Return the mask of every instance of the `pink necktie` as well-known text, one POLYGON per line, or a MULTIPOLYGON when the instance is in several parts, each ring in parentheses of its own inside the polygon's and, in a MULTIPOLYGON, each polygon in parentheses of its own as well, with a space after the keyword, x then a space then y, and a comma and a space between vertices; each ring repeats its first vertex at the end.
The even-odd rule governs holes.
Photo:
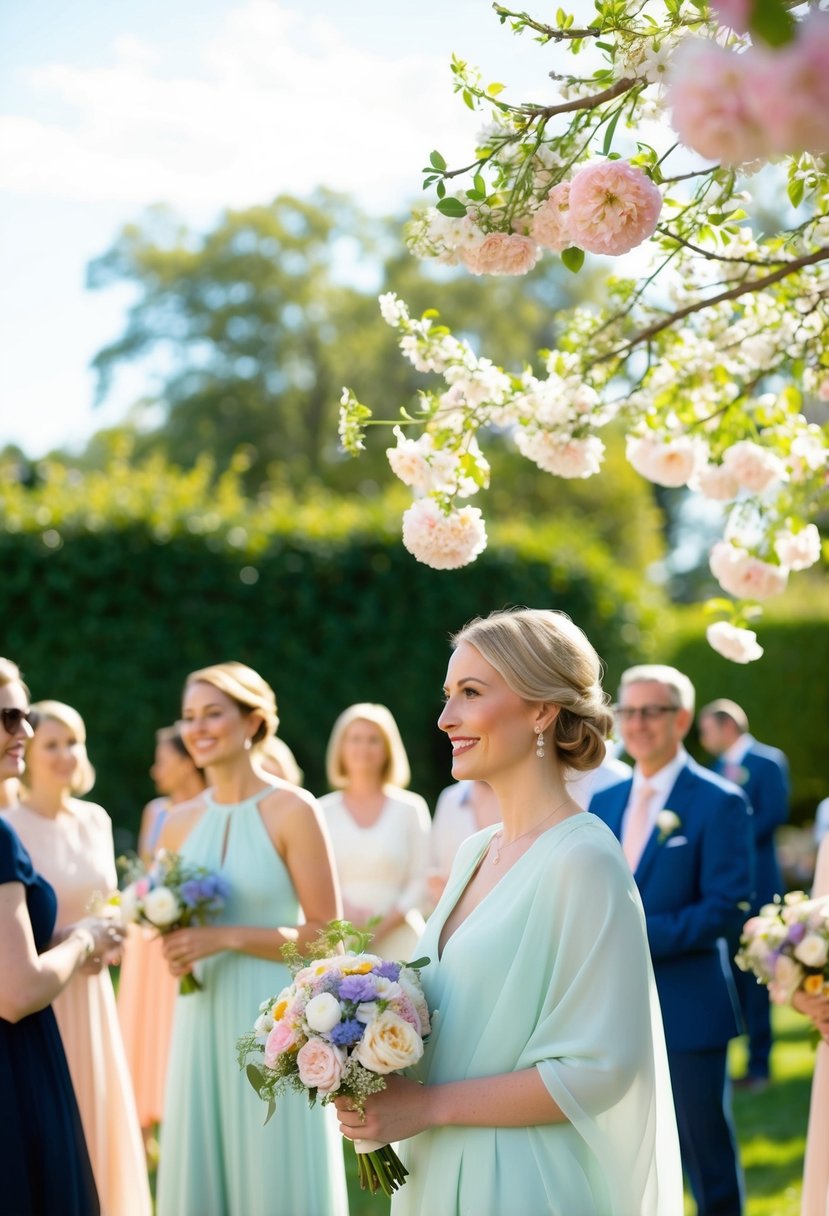
POLYGON ((635 871, 651 830, 649 811, 650 802, 655 792, 654 787, 644 783, 639 788, 626 813, 622 839, 623 851, 632 871, 635 871))

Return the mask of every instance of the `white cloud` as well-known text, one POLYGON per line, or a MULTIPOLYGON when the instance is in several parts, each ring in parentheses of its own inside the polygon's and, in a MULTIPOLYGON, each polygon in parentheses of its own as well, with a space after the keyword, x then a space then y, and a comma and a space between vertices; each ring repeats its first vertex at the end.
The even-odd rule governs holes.
POLYGON ((57 64, 37 69, 29 82, 66 116, 51 124, 20 114, 0 115, 0 189, 22 196, 142 205, 160 199, 184 209, 243 205, 264 200, 281 191, 304 193, 320 183, 374 200, 379 207, 393 206, 419 189, 418 170, 436 140, 449 159, 466 154, 480 120, 452 99, 445 53, 382 56, 350 43, 345 32, 322 20, 313 21, 273 0, 254 0, 226 14, 219 39, 195 49, 198 69, 188 74, 164 72, 164 49, 127 33, 114 43, 110 65, 91 68, 57 64))

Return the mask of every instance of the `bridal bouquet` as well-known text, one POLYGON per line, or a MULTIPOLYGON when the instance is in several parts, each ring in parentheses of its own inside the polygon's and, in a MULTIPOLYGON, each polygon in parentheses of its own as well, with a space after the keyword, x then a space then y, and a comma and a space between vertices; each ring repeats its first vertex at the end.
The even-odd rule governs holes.
MULTIPOLYGON (((162 935, 193 925, 205 925, 221 911, 230 891, 225 879, 203 867, 186 863, 179 854, 161 850, 146 870, 141 862, 120 860, 129 880, 118 899, 122 921, 149 926, 162 935)), ((202 990, 203 985, 191 972, 181 977, 179 991, 185 995, 202 990)))
MULTIPOLYGON (((276 1099, 289 1089, 306 1093, 312 1106, 319 1096, 325 1105, 336 1096, 347 1096, 362 1113, 367 1097, 385 1088, 385 1076, 416 1063, 423 1054, 423 1041, 430 1031, 429 1013, 417 969, 428 962, 427 958, 412 964, 386 961, 364 949, 371 935, 356 931, 348 922, 334 921, 319 935, 318 954, 304 959, 293 945, 282 950, 294 981, 276 996, 263 1002, 252 1031, 238 1040, 239 1062, 259 1096, 268 1103, 267 1121, 273 1113, 276 1099), (356 945, 356 952, 333 953, 346 944, 356 945)), ((374 1193, 380 1188, 388 1196, 402 1184, 408 1172, 390 1145, 355 1140, 360 1184, 374 1193)))
POLYGON ((752 972, 760 982, 768 986, 771 999, 778 1004, 788 1003, 799 988, 811 995, 829 995, 829 898, 811 899, 802 891, 794 891, 762 908, 759 914, 745 922, 736 961, 741 970, 752 972))

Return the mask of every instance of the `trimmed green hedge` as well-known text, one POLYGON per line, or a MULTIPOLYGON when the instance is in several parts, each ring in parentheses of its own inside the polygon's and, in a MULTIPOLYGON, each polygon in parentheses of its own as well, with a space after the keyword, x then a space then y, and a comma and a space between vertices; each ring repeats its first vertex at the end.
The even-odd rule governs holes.
POLYGON ((583 528, 510 526, 492 530, 489 549, 476 563, 457 572, 435 572, 415 562, 399 543, 400 497, 365 504, 316 496, 305 505, 283 496, 247 503, 230 473, 213 487, 207 467, 184 474, 156 460, 136 471, 123 460, 103 474, 69 474, 58 466, 42 470, 46 482, 30 491, 8 480, 0 488, 0 561, 4 575, 4 652, 21 664, 35 698, 56 697, 77 706, 87 722, 90 754, 99 776, 92 796, 103 803, 123 829, 134 831, 140 809, 152 791, 146 771, 152 757, 153 731, 177 717, 182 680, 192 668, 233 657, 257 667, 276 689, 282 723, 280 732, 296 753, 311 790, 325 792, 324 753, 331 726, 341 709, 357 700, 386 702, 398 719, 412 762, 412 786, 430 799, 450 780, 448 746, 435 725, 448 652, 447 637, 473 616, 515 603, 564 609, 585 629, 607 664, 611 688, 623 666, 648 654, 662 600, 615 567, 608 551, 583 528))
MULTIPOLYGON (((703 616, 698 609, 686 613, 666 660, 688 674, 696 687, 698 707, 718 697, 729 697, 746 709, 752 733, 762 742, 782 748, 790 761, 792 783, 792 822, 803 823, 812 820, 818 801, 829 794, 829 745, 826 740, 829 723, 829 616, 815 596, 811 616, 803 613, 774 616, 769 613, 758 623, 758 637, 766 652, 760 661, 746 665, 733 664, 715 653, 705 641, 703 616)), ((710 761, 692 735, 689 748, 705 763, 710 761)))

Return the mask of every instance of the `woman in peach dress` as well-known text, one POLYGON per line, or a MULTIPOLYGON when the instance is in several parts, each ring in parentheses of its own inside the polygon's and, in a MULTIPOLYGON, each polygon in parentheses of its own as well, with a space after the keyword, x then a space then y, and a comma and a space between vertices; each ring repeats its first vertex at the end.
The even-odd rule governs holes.
MULTIPOLYGON (((111 821, 103 808, 72 795, 88 792, 95 776, 86 754, 84 723, 75 710, 59 702, 47 701, 33 706, 34 734, 26 746, 26 769, 19 803, 6 816, 33 859, 35 867, 54 887, 58 902, 56 935, 66 926, 84 918, 96 896, 104 896, 117 885, 111 821)), ((77 1099, 103 1216, 150 1216, 151 1202, 143 1148, 109 972, 99 959, 92 958, 84 972, 77 973, 53 1003, 77 1099)))
MULTIPOLYGON (((801 1216, 829 1216, 829 997, 810 997, 799 990, 791 1001, 795 1008, 812 1019, 821 1035, 821 1042, 817 1045, 810 1108, 801 1207, 801 1216)), ((829 835, 822 841, 818 854, 812 897, 829 896, 829 835)))
MULTIPOLYGON (((160 936, 138 926, 131 926, 122 964, 117 1004, 126 1056, 133 1082, 137 1111, 146 1147, 150 1147, 155 1127, 162 1118, 169 1046, 178 982, 172 975, 162 953, 160 936)), ((160 795, 146 805, 142 814, 137 851, 142 861, 148 864, 153 858, 161 830, 168 817, 200 794, 205 786, 204 777, 186 751, 177 727, 168 727, 157 731, 154 761, 150 774, 160 795)))

